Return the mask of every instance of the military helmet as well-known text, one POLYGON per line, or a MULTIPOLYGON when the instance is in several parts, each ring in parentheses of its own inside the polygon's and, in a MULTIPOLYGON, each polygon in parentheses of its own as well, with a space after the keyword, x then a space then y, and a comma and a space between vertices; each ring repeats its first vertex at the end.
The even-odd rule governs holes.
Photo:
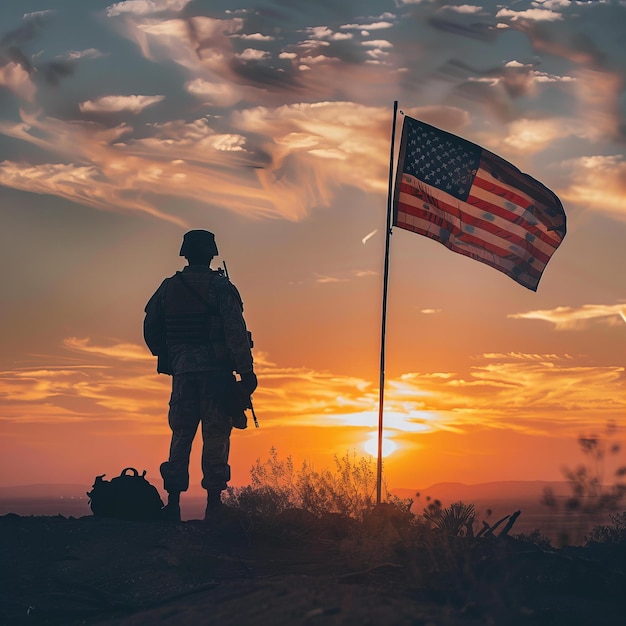
POLYGON ((185 233, 179 255, 188 258, 198 256, 217 256, 219 253, 215 242, 215 238, 214 234, 206 230, 192 230, 185 233))

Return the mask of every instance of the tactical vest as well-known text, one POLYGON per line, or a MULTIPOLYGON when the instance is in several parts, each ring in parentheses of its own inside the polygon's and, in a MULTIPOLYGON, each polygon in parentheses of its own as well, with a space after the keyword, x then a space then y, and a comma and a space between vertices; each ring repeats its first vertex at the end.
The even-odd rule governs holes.
POLYGON ((212 349, 217 364, 228 362, 228 354, 222 322, 219 312, 219 282, 225 280, 216 273, 188 274, 178 273, 168 281, 165 300, 166 337, 168 346, 184 344, 202 345, 212 349))

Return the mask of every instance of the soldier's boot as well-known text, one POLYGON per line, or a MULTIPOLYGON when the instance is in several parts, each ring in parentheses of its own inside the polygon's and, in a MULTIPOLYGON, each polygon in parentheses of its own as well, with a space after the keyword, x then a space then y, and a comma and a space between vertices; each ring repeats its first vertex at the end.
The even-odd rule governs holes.
POLYGON ((161 509, 160 516, 163 521, 181 522, 180 499, 180 492, 168 492, 168 503, 161 509))
POLYGON ((207 503, 205 511, 205 516, 204 520, 208 522, 213 521, 219 517, 223 509, 223 504, 221 500, 221 490, 212 490, 207 492, 207 503))

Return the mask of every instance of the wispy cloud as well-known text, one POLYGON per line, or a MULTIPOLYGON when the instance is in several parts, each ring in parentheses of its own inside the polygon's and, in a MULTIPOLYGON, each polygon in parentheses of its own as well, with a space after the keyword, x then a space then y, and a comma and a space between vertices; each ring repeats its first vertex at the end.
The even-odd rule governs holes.
POLYGON ((173 121, 144 128, 150 136, 132 139, 133 129, 128 123, 112 128, 89 122, 70 122, 23 113, 23 124, 0 124, 0 132, 35 145, 64 162, 30 166, 7 161, 0 164, 0 183, 15 188, 56 195, 90 206, 113 211, 133 209, 178 223, 185 223, 178 215, 164 213, 158 206, 158 196, 189 198, 202 202, 209 198, 212 203, 225 209, 254 216, 277 215, 291 219, 301 219, 313 206, 328 205, 337 187, 348 184, 383 194, 386 188, 386 163, 388 112, 385 108, 364 107, 342 102, 279 107, 275 109, 260 107, 233 112, 230 127, 239 133, 217 133, 212 123, 204 118, 189 122, 173 121), (254 134, 254 141, 246 139, 254 134))
POLYGON ((510 360, 533 361, 546 362, 564 360, 571 360, 572 357, 565 355, 561 356, 556 354, 535 354, 529 353, 509 352, 507 353, 484 353, 481 358, 492 360, 510 360))
MULTIPOLYGON (((448 430, 459 432, 475 426, 514 430, 531 434, 578 433, 597 424, 599 419, 616 419, 626 408, 626 399, 622 393, 626 375, 625 367, 588 365, 567 355, 508 353, 479 355, 465 374, 438 371, 408 373, 388 380, 385 403, 386 427, 391 435, 448 430)), ((3 420, 50 421, 94 420, 99 418, 132 420, 146 428, 162 425, 170 384, 169 377, 155 375, 153 359, 143 347, 128 343, 67 338, 64 347, 83 360, 73 365, 51 366, 44 364, 1 372, 3 420)), ((262 412, 264 428, 330 427, 335 426, 370 428, 377 422, 378 390, 371 382, 361 378, 303 367, 282 367, 273 362, 266 353, 256 352, 255 361, 260 384, 255 396, 257 411, 262 412)))
POLYGON ((340 275, 331 276, 327 275, 316 274, 315 283, 325 284, 342 283, 348 282, 354 278, 365 278, 374 276, 378 276, 378 272, 373 270, 352 270, 352 271, 344 273, 340 275))
POLYGON ((125 208, 131 208, 136 211, 145 213, 157 218, 185 226, 184 220, 160 211, 152 204, 138 198, 130 203, 119 193, 120 187, 110 180, 95 166, 81 166, 54 163, 25 167, 20 163, 5 161, 0 163, 0 184, 33 193, 52 194, 79 204, 105 210, 118 211, 125 208))
POLYGON ((126 14, 131 14, 139 16, 151 15, 165 11, 172 11, 177 12, 183 9, 192 0, 127 0, 110 5, 106 10, 107 17, 114 17, 126 14))
POLYGON ((240 34, 234 35, 235 38, 239 38, 244 40, 257 41, 274 41, 276 38, 270 35, 265 35, 258 33, 246 34, 240 34))
POLYGON ((463 4, 465 5, 445 5, 440 8, 440 11, 446 11, 444 10, 465 14, 474 14, 479 13, 483 10, 482 6, 463 4))
MULTIPOLYGON (((4 420, 27 422, 73 421, 80 420, 92 421, 104 418, 108 420, 134 420, 140 423, 152 421, 156 424, 163 412, 163 403, 167 401, 169 380, 154 373, 153 358, 144 347, 129 343, 112 341, 97 343, 88 338, 67 337, 64 342, 64 347, 75 356, 73 365, 49 365, 46 357, 30 357, 41 364, 0 372, 4 420)), ((57 362, 64 359, 56 357, 57 362)))
POLYGON ((316 277, 315 282, 322 284, 329 284, 347 282, 349 279, 345 277, 339 278, 341 277, 329 276, 317 274, 316 277))
POLYGON ((560 138, 569 135, 580 135, 580 131, 572 120, 557 119, 543 120, 521 119, 511 123, 506 134, 501 141, 508 149, 512 148, 519 152, 531 154, 543 150, 560 138))
POLYGON ((191 94, 197 97, 208 104, 214 104, 218 106, 231 106, 237 103, 243 96, 242 90, 233 85, 223 82, 211 82, 201 78, 198 78, 185 83, 185 89, 191 94))
POLYGON ((31 80, 30 75, 21 65, 13 62, 8 62, 0 67, 0 85, 15 93, 18 97, 28 101, 33 101, 36 93, 36 87, 31 80))
MULTIPOLYGON (((428 17, 445 10, 474 16, 482 6, 397 1, 395 13, 319 22, 323 25, 281 23, 280 37, 264 15, 250 11, 211 12, 211 16, 188 10, 189 0, 131 0, 109 4, 105 23, 135 44, 137 55, 168 68, 167 95, 106 95, 67 103, 63 110, 76 112, 77 120, 48 114, 47 99, 42 93, 43 65, 30 73, 28 54, 0 66, 0 83, 23 101, 21 122, 3 122, 0 132, 42 150, 30 163, 6 160, 0 169, 0 183, 23 190, 52 194, 102 210, 134 210, 183 225, 186 220, 164 208, 164 197, 192 200, 253 217, 304 218, 314 207, 330 205, 338 189, 347 185, 378 194, 386 191, 389 110, 355 103, 379 101, 364 94, 408 89, 419 102, 459 101, 459 108, 436 105, 409 112, 453 132, 471 120, 468 103, 495 112, 506 124, 505 131, 488 129, 490 144, 533 155, 571 137, 590 140, 620 135, 623 124, 620 105, 624 77, 604 59, 601 47, 589 38, 576 37, 548 22, 561 17, 567 5, 556 0, 534 3, 527 12, 501 8, 498 19, 507 19, 538 50, 566 59, 562 73, 542 69, 536 61, 499 60, 486 69, 454 61, 455 47, 440 58, 421 59, 422 51, 399 26, 404 18, 416 20, 423 29, 428 17), (519 101, 541 94, 546 89, 566 89, 579 105, 574 114, 528 114, 519 101), (446 90, 425 80, 436 67, 448 69, 446 90), (177 98, 191 104, 172 118, 171 105, 177 98), (158 123, 145 124, 146 115, 163 115, 158 123)), ((589 205, 621 217, 620 183, 624 178, 622 164, 605 162, 602 182, 591 176, 574 177, 563 198, 588 198, 589 205)), ((6 43, 33 41, 38 30, 21 27, 6 36, 6 43)), ((105 54, 91 47, 59 56, 76 63, 105 54)), ((587 167, 581 159, 575 166, 584 174, 587 167)))
POLYGON ((387 48, 393 48, 393 44, 386 40, 368 40, 362 42, 362 45, 366 47, 378 48, 382 49, 387 48))
POLYGON ((97 356, 108 357, 125 361, 153 361, 154 357, 148 353, 145 347, 129 343, 122 343, 111 341, 106 345, 94 345, 90 338, 67 337, 63 342, 64 346, 70 350, 97 356))
POLYGON ((91 59, 100 58, 106 55, 102 52, 94 48, 90 48, 82 50, 73 50, 66 52, 61 57, 71 61, 76 61, 82 59, 91 59))
POLYGON ((240 53, 236 54, 237 57, 245 61, 259 61, 270 57, 271 56, 269 52, 257 49, 247 48, 240 53))
POLYGON ((548 21, 558 21, 563 19, 563 15, 559 12, 548 9, 536 8, 527 9, 522 11, 517 11, 512 9, 502 8, 496 14, 496 18, 510 18, 513 20, 548 21))
POLYGON ((50 17, 58 12, 54 10, 50 9, 48 10, 44 10, 26 13, 23 15, 23 19, 26 21, 34 19, 38 19, 44 17, 50 17))
POLYGON ((608 419, 617 419, 626 408, 626 399, 621 391, 626 380, 626 368, 618 366, 597 366, 574 363, 571 357, 550 355, 526 355, 514 354, 485 355, 486 363, 472 366, 468 377, 452 374, 440 379, 410 373, 401 378, 410 391, 416 387, 423 391, 422 400, 415 405, 422 410, 447 416, 459 428, 473 424, 487 427, 511 429, 530 434, 546 434, 560 430, 574 434, 608 419))
POLYGON ((165 99, 165 96, 159 95, 155 96, 135 95, 128 96, 114 95, 109 96, 103 96, 94 100, 89 100, 79 103, 79 108, 82 113, 111 113, 125 111, 137 114, 144 110, 145 108, 161 102, 165 99))
POLYGON ((559 307, 548 310, 538 310, 514 314, 507 316, 514 319, 526 319, 547 321, 555 325, 556 330, 583 330, 591 321, 599 321, 613 325, 620 325, 626 314, 626 304, 602 305, 589 304, 578 307, 559 307))
POLYGON ((567 8, 571 6, 571 0, 533 0, 531 3, 534 7, 548 9, 552 9, 567 8))
POLYGON ((366 30, 364 31, 379 30, 391 28, 395 25, 389 21, 376 21, 369 23, 354 23, 341 25, 340 29, 351 30, 366 30))
POLYGON ((559 191, 563 200, 581 205, 585 208, 604 213, 612 216, 621 220, 626 220, 626 162, 622 156, 601 156, 597 155, 577 158, 565 161, 561 167, 568 174, 569 180, 568 186, 559 191))

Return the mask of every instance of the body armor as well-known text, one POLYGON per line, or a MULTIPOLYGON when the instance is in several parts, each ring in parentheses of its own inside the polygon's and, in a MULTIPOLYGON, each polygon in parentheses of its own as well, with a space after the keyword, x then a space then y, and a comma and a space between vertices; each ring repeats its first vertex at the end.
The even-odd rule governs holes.
POLYGON ((230 366, 222 322, 219 310, 219 282, 225 280, 216 273, 204 274, 196 277, 189 273, 184 276, 179 272, 168 281, 165 302, 166 341, 168 346, 179 345, 202 345, 210 348, 215 359, 215 366, 230 366))

